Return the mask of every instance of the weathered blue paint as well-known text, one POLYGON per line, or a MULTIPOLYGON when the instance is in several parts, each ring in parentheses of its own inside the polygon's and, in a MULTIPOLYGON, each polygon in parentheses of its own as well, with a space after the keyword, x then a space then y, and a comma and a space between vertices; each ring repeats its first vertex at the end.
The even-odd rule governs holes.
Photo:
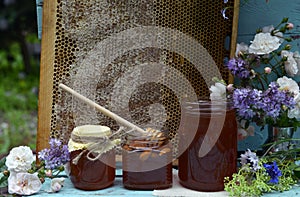
MULTIPOLYGON (((237 43, 243 42, 249 44, 253 39, 257 29, 266 26, 273 25, 275 26, 285 17, 289 18, 289 22, 293 23, 295 27, 290 35, 300 35, 300 1, 292 0, 269 0, 267 4, 265 0, 248 0, 248 3, 244 4, 243 1, 245 0, 240 0, 241 4, 239 16, 239 23, 237 43)), ((238 142, 238 146, 239 150, 245 150, 248 148, 252 150, 260 149, 262 144, 264 143, 267 138, 267 130, 260 131, 260 128, 256 128, 255 136, 251 136, 244 140, 238 142)), ((293 41, 292 51, 300 51, 300 39, 293 41)), ((300 137, 300 131, 295 133, 294 137, 300 137)))
POLYGON ((43 0, 36 0, 36 8, 37 16, 37 20, 38 28, 37 26, 38 32, 37 32, 38 34, 38 38, 41 39, 42 31, 42 12, 43 0))
MULTIPOLYGON (((92 191, 84 191, 74 188, 71 182, 68 178, 65 180, 65 184, 61 191, 60 191, 56 193, 48 193, 48 191, 50 187, 50 181, 48 178, 46 181, 43 185, 42 190, 37 194, 33 196, 38 197, 40 196, 43 197, 47 196, 52 197, 71 197, 96 196, 111 197, 109 196, 118 197, 125 197, 123 196, 132 197, 148 197, 153 196, 152 191, 132 190, 128 190, 123 187, 122 183, 122 179, 119 175, 115 180, 114 185, 108 188, 100 190, 92 191)), ((292 189, 293 190, 282 192, 284 193, 276 192, 270 194, 266 194, 263 196, 272 197, 291 197, 300 196, 300 187, 296 187, 292 189)), ((205 197, 212 196, 211 193, 207 192, 208 193, 199 192, 199 193, 198 197, 205 197)), ((121 174, 121 170, 119 169, 118 169, 116 174, 121 174)), ((176 173, 176 171, 173 172, 176 173)))

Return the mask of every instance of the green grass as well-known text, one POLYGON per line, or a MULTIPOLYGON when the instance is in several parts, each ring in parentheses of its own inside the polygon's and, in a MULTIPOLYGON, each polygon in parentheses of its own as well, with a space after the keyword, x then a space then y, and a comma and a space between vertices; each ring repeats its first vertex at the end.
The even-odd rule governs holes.
POLYGON ((8 151, 13 147, 21 145, 25 145, 29 146, 33 149, 35 149, 36 137, 37 107, 38 99, 37 92, 39 81, 39 72, 38 61, 32 57, 32 66, 33 70, 32 73, 24 74, 24 66, 19 45, 17 43, 13 43, 8 51, 0 50, 0 123, 0 154, 9 152, 8 151))

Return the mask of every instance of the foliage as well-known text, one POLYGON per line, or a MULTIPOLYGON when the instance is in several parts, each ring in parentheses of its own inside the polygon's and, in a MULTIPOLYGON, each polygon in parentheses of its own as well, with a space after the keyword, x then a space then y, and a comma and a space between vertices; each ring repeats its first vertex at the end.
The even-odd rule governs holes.
POLYGON ((7 180, 9 178, 2 173, 3 172, 6 170, 7 170, 7 168, 5 164, 6 159, 4 158, 3 157, 0 161, 0 173, 1 171, 0 176, 0 188, 7 187, 7 180))
MULTIPOLYGON (((257 155, 249 150, 244 154, 240 155, 246 158, 237 172, 233 174, 232 177, 225 177, 224 181, 225 191, 229 192, 230 196, 240 197, 243 196, 252 197, 261 196, 265 193, 269 193, 274 191, 278 191, 280 192, 289 190, 296 184, 300 177, 295 175, 299 166, 295 164, 298 159, 299 148, 296 148, 288 150, 275 152, 268 152, 260 158, 255 158, 257 155), (272 170, 274 171, 267 171, 269 166, 275 163, 275 166, 272 170), (254 163, 256 163, 256 168, 254 168, 254 163), (256 160, 256 162, 252 161, 256 160), (276 170, 277 174, 275 172, 276 170)), ((271 147, 279 144, 284 142, 275 142, 271 147)))
MULTIPOLYGON (((1 100, 0 105, 0 143, 1 141, 0 153, 6 153, 12 147, 23 144, 27 144, 34 148, 35 146, 36 125, 37 101, 38 101, 37 92, 39 82, 38 67, 36 66, 36 71, 26 74, 24 72, 24 66, 20 52, 20 49, 17 43, 11 45, 9 51, 0 51, 0 96, 1 100)), ((35 62, 36 65, 39 62, 35 62)))
POLYGON ((39 81, 38 72, 38 68, 36 65, 36 71, 29 74, 25 74, 24 67, 19 45, 15 43, 10 46, 9 51, 0 51, 0 96, 1 100, 0 105, 0 120, 2 124, 0 126, 0 142, 4 145, 0 147, 0 153, 7 153, 10 148, 23 144, 27 144, 34 149, 35 147, 36 123, 37 99, 38 101, 37 92, 39 81))
POLYGON ((30 195, 40 191, 42 185, 45 181, 46 178, 50 178, 51 180, 50 190, 47 192, 57 192, 63 187, 64 177, 62 177, 61 172, 64 171, 64 167, 70 159, 70 157, 67 145, 63 144, 60 140, 53 138, 49 140, 50 148, 43 149, 38 155, 40 160, 38 164, 29 146, 22 146, 14 147, 10 152, 8 156, 3 158, 0 162, 0 191, 4 188, 8 188, 8 192, 14 195, 16 194, 23 195, 30 195), (26 180, 24 183, 17 178, 22 178, 23 176, 26 180), (32 177, 32 179, 28 179, 28 177, 32 177), (31 182, 38 182, 37 184, 31 182))
POLYGON ((11 0, 0 0, 0 38, 1 42, 0 51, 0 96, 1 100, 0 105, 0 154, 6 153, 13 147, 24 144, 28 144, 31 148, 35 149, 37 102, 38 99, 37 94, 39 79, 39 59, 38 54, 30 49, 33 44, 39 46, 39 41, 37 37, 36 12, 35 1, 11 0))

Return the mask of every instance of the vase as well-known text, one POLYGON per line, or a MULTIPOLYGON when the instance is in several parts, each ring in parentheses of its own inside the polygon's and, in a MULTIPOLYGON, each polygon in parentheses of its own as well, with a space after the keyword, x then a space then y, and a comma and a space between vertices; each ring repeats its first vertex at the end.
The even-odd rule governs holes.
POLYGON ((271 150, 276 152, 279 151, 284 151, 289 150, 294 143, 293 142, 291 139, 293 138, 294 131, 295 131, 294 127, 283 127, 269 126, 268 131, 268 138, 266 142, 267 144, 272 143, 274 143, 273 144, 268 146, 269 149, 272 145, 271 150))

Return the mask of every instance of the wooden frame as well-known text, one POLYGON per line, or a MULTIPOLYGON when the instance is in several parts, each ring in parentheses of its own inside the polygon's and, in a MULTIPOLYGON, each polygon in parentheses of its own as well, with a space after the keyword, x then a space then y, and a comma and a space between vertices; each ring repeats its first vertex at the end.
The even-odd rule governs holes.
MULTIPOLYGON (((42 31, 41 53, 40 74, 39 100, 38 109, 38 118, 37 141, 37 152, 44 148, 48 147, 48 143, 50 135, 51 126, 52 108, 51 106, 52 102, 53 85, 54 55, 55 40, 56 22, 56 9, 58 5, 56 0, 44 0, 43 4, 42 31)), ((231 39, 230 42, 230 57, 234 57, 236 42, 238 23, 239 7, 239 0, 234 0, 234 9, 231 39)), ((234 78, 230 77, 229 81, 232 82, 234 78)))
POLYGON ((38 152, 39 151, 49 146, 50 129, 52 109, 51 108, 52 99, 53 75, 54 47, 55 33, 56 8, 57 4, 55 0, 44 0, 43 3, 42 29, 41 55, 40 68, 40 82, 39 91, 38 114, 37 141, 36 147, 38 152))

